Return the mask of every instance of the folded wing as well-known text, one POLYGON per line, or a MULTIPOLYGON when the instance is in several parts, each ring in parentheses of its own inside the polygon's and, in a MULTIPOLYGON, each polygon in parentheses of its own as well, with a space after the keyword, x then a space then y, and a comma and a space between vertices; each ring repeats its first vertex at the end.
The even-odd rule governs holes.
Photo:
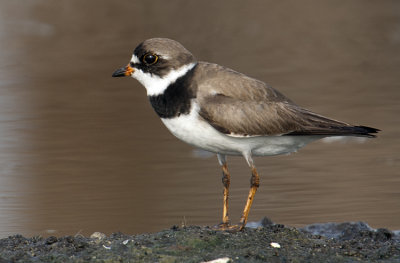
POLYGON ((307 135, 340 136, 351 135, 360 136, 375 137, 374 133, 378 133, 377 129, 364 126, 353 126, 349 124, 324 117, 302 108, 294 104, 284 101, 279 102, 275 101, 254 101, 244 100, 227 96, 220 94, 216 94, 203 99, 200 108, 200 115, 216 129, 221 132, 233 136, 265 136, 288 135, 307 135))

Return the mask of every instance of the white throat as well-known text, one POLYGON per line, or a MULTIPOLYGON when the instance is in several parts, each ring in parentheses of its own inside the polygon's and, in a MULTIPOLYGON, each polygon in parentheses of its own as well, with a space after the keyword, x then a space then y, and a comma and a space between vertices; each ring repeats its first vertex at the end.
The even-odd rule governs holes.
POLYGON ((136 79, 146 88, 148 96, 154 96, 162 94, 167 88, 171 84, 175 82, 178 78, 183 76, 197 64, 195 63, 191 63, 180 68, 176 70, 173 70, 163 77, 162 78, 153 74, 149 73, 145 73, 142 71, 137 69, 133 72, 132 77, 136 79))

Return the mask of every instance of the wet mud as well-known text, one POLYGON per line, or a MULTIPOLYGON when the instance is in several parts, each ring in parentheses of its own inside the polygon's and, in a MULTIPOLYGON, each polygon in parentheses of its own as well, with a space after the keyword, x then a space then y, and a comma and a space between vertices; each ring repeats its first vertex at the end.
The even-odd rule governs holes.
POLYGON ((240 232, 217 231, 209 227, 191 226, 174 226, 169 229, 149 234, 129 235, 121 233, 115 233, 108 236, 98 232, 94 233, 89 237, 80 236, 46 237, 37 237, 27 238, 20 235, 15 235, 0 240, 0 262, 150 262, 206 262, 221 259, 217 262, 400 262, 400 236, 398 232, 393 232, 386 229, 372 229, 365 223, 361 222, 336 224, 336 223, 310 225, 300 229, 273 223, 267 219, 263 219, 251 228, 246 228, 240 232))

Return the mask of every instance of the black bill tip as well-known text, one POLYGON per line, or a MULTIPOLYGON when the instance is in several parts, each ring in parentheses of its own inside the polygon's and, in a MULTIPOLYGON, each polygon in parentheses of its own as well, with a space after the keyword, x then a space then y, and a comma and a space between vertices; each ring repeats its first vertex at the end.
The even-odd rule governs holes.
POLYGON ((125 67, 123 68, 117 69, 112 75, 112 77, 125 77, 126 75, 126 69, 125 67))

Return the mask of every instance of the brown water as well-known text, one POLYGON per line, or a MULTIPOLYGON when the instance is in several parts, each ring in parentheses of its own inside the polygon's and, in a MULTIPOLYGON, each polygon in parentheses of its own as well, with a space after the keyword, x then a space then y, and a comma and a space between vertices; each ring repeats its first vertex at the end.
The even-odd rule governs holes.
MULTIPOLYGON (((215 156, 200 152, 174 138, 163 125, 149 105, 144 88, 133 79, 112 79, 111 72, 127 63, 135 46, 146 38, 162 36, 179 40, 201 60, 219 63, 270 83, 299 104, 316 112, 341 120, 382 129, 379 138, 362 143, 314 143, 290 156, 255 158, 262 181, 249 217, 252 222, 267 216, 279 223, 296 226, 319 222, 365 221, 374 227, 400 228, 400 117, 400 3, 396 1, 250 1, 132 1, 31 1, 0 1, 0 238, 11 234, 38 235, 90 234, 95 231, 136 233, 157 231, 184 222, 188 224, 211 225, 221 222, 222 198, 221 172, 215 156)), ((238 220, 248 192, 250 172, 243 158, 233 157, 228 159, 232 176, 231 189, 231 219, 238 220)))

